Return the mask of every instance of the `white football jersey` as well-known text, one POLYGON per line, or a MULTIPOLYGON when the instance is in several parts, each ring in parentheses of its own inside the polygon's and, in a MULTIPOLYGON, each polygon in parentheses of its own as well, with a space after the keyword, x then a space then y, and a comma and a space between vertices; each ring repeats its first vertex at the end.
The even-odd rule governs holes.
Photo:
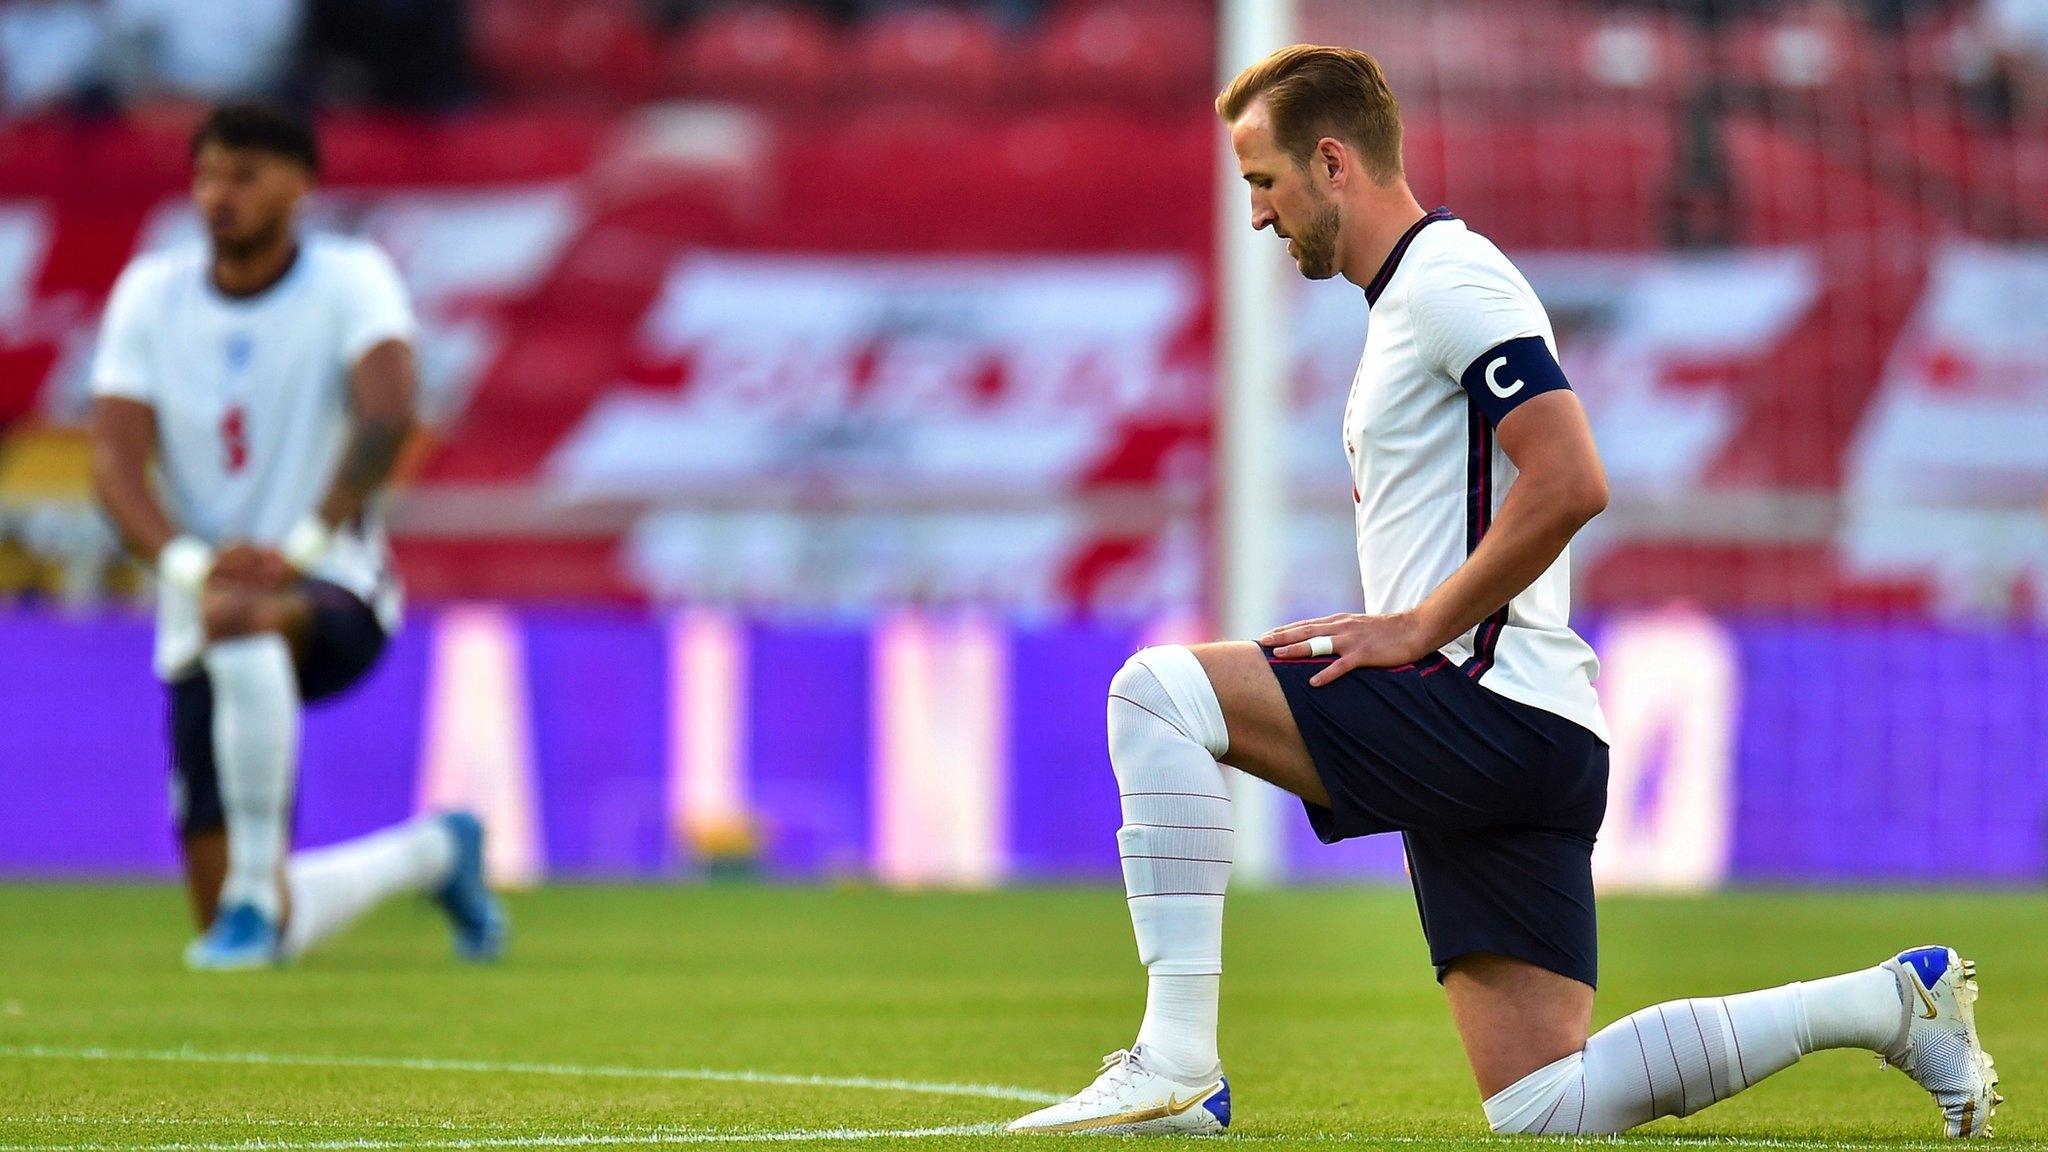
MULTIPOLYGON (((91 377, 94 394, 132 399, 152 406, 157 424, 156 466, 166 507, 177 529, 216 546, 243 541, 276 547, 300 519, 314 512, 330 487, 350 426, 349 375, 364 353, 386 340, 414 341, 417 325, 404 287, 388 258, 369 242, 339 237, 304 237, 295 263, 277 284, 257 296, 239 299, 222 295, 212 283, 210 253, 204 242, 139 256, 123 272, 108 303, 91 377)), ((371 604, 389 632, 399 624, 400 595, 378 509, 372 506, 356 521, 337 528, 332 546, 310 574, 346 588, 371 604)), ((195 665, 204 640, 194 597, 159 587, 156 665, 161 677, 177 680, 195 665)))
MULTIPOLYGON (((1441 208, 1404 235, 1366 291, 1371 312, 1365 347, 1347 402, 1342 433, 1354 483, 1356 543, 1367 613, 1391 613, 1415 608, 1474 551, 1518 472, 1494 439, 1493 424, 1524 399, 1566 385, 1555 365, 1555 340, 1546 311, 1524 279, 1497 247, 1441 208)), ((1500 611, 1440 649, 1457 670, 1507 698, 1560 715, 1607 740, 1607 730, 1593 687, 1598 659, 1570 625, 1569 550, 1500 611)))

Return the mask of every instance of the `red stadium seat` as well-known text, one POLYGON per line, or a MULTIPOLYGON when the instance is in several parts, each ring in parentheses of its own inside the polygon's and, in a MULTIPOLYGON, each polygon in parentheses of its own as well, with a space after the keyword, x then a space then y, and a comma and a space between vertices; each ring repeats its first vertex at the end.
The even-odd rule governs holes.
POLYGON ((1909 25, 1898 47, 1896 62, 1902 74, 1907 96, 1918 109, 1929 106, 1954 107, 1964 86, 1981 80, 1992 68, 1992 51, 1972 9, 1938 13, 1909 25))
POLYGON ((836 35, 827 21, 815 13, 787 8, 750 6, 718 12, 704 18, 682 34, 664 55, 659 83, 664 94, 779 102, 811 102, 829 95, 838 89, 836 35))
POLYGON ((1481 96, 1499 105, 1520 104, 1531 94, 1558 92, 1568 86, 1573 75, 1569 22, 1558 19, 1553 13, 1519 5, 1504 6, 1478 3, 1442 3, 1428 6, 1431 58, 1436 77, 1446 94, 1481 96))
POLYGON ((1871 33, 1846 10, 1813 8, 1778 17, 1757 18, 1734 25, 1717 39, 1715 70, 1724 78, 1829 105, 1864 99, 1873 61, 1878 58, 1871 33))
POLYGON ((1702 73, 1706 48, 1704 38, 1690 19, 1649 13, 1617 13, 1580 22, 1572 29, 1573 57, 1581 87, 1590 95, 1635 94, 1658 99, 1671 99, 1683 96, 1702 73))
POLYGON ((565 5, 564 0, 475 0, 471 14, 470 48, 485 76, 495 83, 511 86, 534 67, 533 59, 543 51, 548 28, 558 20, 565 5))
POLYGON ((631 0, 492 0, 478 6, 473 41, 479 64, 487 78, 509 95, 528 97, 599 99, 617 103, 636 102, 651 95, 657 43, 631 0))
POLYGON ((871 98, 911 97, 986 100, 997 94, 1003 77, 1006 48, 1004 35, 992 17, 973 11, 917 7, 875 17, 858 31, 853 53, 864 96, 871 98))
POLYGON ((1036 44, 1034 70, 1046 94, 1054 98, 1126 103, 1131 101, 1176 102, 1200 97, 1211 87, 1213 29, 1197 10, 1184 6, 1110 2, 1069 9, 1051 22, 1036 44))

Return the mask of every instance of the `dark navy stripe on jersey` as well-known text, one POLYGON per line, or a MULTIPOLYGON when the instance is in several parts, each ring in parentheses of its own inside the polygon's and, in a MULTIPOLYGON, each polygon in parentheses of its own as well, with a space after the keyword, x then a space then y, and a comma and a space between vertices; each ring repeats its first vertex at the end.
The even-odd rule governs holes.
POLYGON ((1497 646, 1506 625, 1508 609, 1504 607, 1482 622, 1476 633, 1474 642, 1475 654, 1460 671, 1476 681, 1494 666, 1497 646))
POLYGON ((1477 549, 1490 520, 1491 428, 1475 403, 1468 403, 1468 449, 1466 505, 1466 541, 1468 556, 1477 549))
POLYGON ((1438 207, 1411 225, 1398 240, 1378 271, 1365 289, 1369 307, 1376 303, 1416 235, 1429 224, 1436 221, 1457 219, 1447 207, 1438 207))
MULTIPOLYGON (((1493 495, 1492 481, 1493 425, 1476 400, 1468 400, 1468 437, 1466 534, 1468 555, 1476 550, 1491 522, 1493 495)), ((1475 631, 1472 657, 1460 670, 1476 681, 1493 666, 1495 650, 1507 621, 1508 605, 1504 606, 1483 620, 1475 631)))

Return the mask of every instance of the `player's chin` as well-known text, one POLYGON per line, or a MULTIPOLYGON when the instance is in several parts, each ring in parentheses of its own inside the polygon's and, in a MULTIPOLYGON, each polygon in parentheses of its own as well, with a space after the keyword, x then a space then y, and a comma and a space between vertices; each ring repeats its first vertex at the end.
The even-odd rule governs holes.
POLYGON ((1332 278, 1338 273, 1332 261, 1311 262, 1305 258, 1297 257, 1296 263, 1301 275, 1305 278, 1314 281, 1320 281, 1332 278))

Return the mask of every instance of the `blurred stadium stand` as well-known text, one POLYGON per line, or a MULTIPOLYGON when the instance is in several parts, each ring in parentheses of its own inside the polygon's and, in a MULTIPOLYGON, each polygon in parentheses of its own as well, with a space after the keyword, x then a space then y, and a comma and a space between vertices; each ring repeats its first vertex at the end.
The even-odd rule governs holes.
MULTIPOLYGON (((910 602, 1133 614, 1191 610, 1202 600, 1210 444, 1213 13, 1201 0, 1063 0, 1045 5, 650 5, 618 0, 389 2, 296 9, 313 80, 286 94, 320 103, 329 162, 322 225, 370 233, 393 251, 423 304, 434 438, 419 454, 396 514, 406 579, 420 597, 703 602, 851 609, 910 602), (380 28, 416 28, 419 50, 382 76, 363 64, 380 28)), ((2048 128, 2023 4, 1545 4, 1516 0, 1375 4, 1368 22, 1348 0, 1309 0, 1303 32, 1352 38, 1382 58, 1408 113, 1411 183, 1501 242, 1544 292, 1615 472, 1617 501, 1578 561, 1582 600, 1594 609, 1686 602, 1754 613, 2038 615, 2048 571, 2039 497, 2048 484, 2048 357, 2038 305, 2048 274, 2048 128)), ((191 102, 94 64, 79 39, 124 4, 0 3, 0 271, 0 585, 11 595, 85 597, 132 585, 86 507, 76 430, 94 321, 116 271, 135 249, 190 227, 179 201, 191 102), (43 42, 72 45, 70 76, 15 76, 43 42)), ((1354 293, 1324 285, 1302 291, 1292 600, 1318 610, 1355 600, 1340 467, 1326 443, 1363 331, 1354 293)))

